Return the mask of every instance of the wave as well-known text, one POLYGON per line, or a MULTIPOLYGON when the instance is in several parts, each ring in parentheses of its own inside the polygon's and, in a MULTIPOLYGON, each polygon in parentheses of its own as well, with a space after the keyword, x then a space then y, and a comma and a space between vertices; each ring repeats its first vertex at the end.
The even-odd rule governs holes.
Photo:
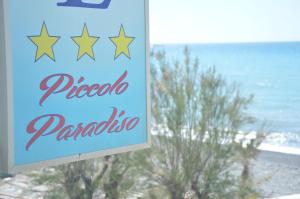
POLYGON ((287 132, 273 132, 275 133, 270 133, 267 137, 265 141, 265 143, 274 145, 278 146, 295 147, 300 148, 300 135, 295 133, 287 132))
POLYGON ((259 149, 263 151, 275 152, 289 154, 296 155, 300 155, 300 135, 295 133, 285 132, 274 132, 269 134, 268 134, 264 142, 260 145, 259 149))

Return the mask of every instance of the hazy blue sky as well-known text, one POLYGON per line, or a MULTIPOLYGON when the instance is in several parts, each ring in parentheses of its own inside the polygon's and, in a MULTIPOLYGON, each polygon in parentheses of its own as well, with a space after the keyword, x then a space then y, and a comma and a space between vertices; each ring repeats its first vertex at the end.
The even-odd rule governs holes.
POLYGON ((150 28, 151 43, 184 43, 207 42, 243 42, 266 41, 300 41, 300 0, 150 0, 150 28))

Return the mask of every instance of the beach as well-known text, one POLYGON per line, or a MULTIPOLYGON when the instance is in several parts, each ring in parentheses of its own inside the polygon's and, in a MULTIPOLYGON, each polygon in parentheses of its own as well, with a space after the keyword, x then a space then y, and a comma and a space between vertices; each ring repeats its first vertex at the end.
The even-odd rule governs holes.
MULTIPOLYGON (((300 194, 300 155, 291 155, 283 153, 264 151, 262 151, 252 165, 252 171, 255 178, 254 180, 258 187, 260 187, 262 193, 264 198, 271 198, 288 195, 300 194)), ((20 197, 20 199, 42 199, 44 195, 47 190, 47 187, 42 185, 38 186, 33 186, 30 182, 30 178, 25 175, 21 174, 12 178, 8 178, 1 180, 0 185, 0 199, 10 199, 14 197, 7 197, 9 196, 20 197)))
POLYGON ((253 164, 253 172, 255 176, 257 182, 262 183, 257 185, 261 187, 264 198, 269 198, 287 195, 300 194, 300 155, 291 155, 282 153, 262 151, 257 159, 253 164))

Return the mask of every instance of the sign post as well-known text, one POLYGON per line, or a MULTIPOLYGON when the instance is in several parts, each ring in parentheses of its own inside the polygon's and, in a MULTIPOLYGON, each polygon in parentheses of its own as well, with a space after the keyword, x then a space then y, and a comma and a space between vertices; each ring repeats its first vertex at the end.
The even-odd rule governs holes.
POLYGON ((0 0, 0 132, 0 173, 14 173, 36 168, 55 165, 147 148, 150 146, 150 130, 149 41, 148 0, 104 0, 93 3, 87 3, 80 0, 29 0, 25 1, 13 0, 0 0))

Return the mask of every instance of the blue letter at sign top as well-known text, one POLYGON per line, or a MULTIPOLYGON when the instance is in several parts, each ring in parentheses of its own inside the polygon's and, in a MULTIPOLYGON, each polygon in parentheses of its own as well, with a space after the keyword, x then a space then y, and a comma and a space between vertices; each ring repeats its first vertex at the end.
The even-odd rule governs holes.
POLYGON ((103 9, 107 9, 109 7, 111 0, 102 0, 102 2, 98 4, 96 3, 86 3, 81 1, 83 0, 68 0, 65 2, 57 3, 58 6, 76 7, 88 8, 103 9))

